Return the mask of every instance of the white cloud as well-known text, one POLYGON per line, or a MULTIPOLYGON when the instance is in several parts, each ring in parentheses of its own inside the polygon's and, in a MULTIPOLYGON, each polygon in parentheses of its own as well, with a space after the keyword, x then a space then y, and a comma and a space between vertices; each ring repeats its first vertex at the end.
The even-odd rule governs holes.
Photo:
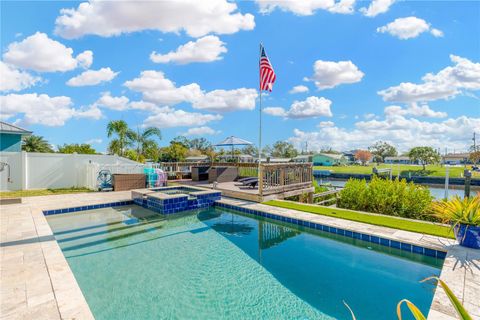
POLYGON ((97 120, 103 117, 102 111, 98 108, 98 105, 94 104, 87 107, 83 107, 78 110, 75 112, 75 116, 79 118, 88 118, 97 120))
POLYGON ((139 77, 124 83, 125 86, 134 91, 141 92, 144 99, 148 102, 152 102, 161 105, 174 105, 183 102, 191 103, 193 108, 197 109, 219 111, 251 110, 255 108, 255 100, 258 92, 254 89, 243 88, 228 90, 219 89, 208 92, 203 91, 199 85, 195 83, 177 87, 174 82, 166 78, 163 72, 150 70, 141 72, 139 77))
POLYGON ((98 70, 88 70, 83 72, 79 75, 72 78, 68 80, 66 84, 69 86, 73 86, 77 87, 82 86, 90 86, 97 85, 103 82, 108 82, 115 78, 118 74, 118 72, 114 72, 109 68, 102 68, 98 70))
POLYGON ((150 102, 142 101, 133 101, 128 105, 133 109, 147 111, 154 111, 159 109, 159 107, 155 104, 150 102))
POLYGON ((214 90, 203 94, 197 99, 193 101, 192 107, 196 109, 208 110, 221 112, 243 110, 253 110, 255 107, 255 100, 258 95, 256 89, 238 88, 240 89, 226 90, 214 90))
POLYGON ((40 81, 41 81, 41 77, 34 76, 27 72, 19 70, 12 66, 0 61, 0 91, 19 91, 33 86, 40 81))
POLYGON ((318 10, 325 10, 333 13, 350 14, 354 11, 355 0, 342 0, 338 1, 332 0, 300 0, 302 1, 294 0, 255 0, 259 6, 259 9, 262 14, 268 14, 278 8, 283 11, 291 12, 297 15, 304 16, 312 15, 318 10))
POLYGON ((4 61, 20 68, 34 70, 40 72, 54 72, 58 71, 63 72, 75 69, 79 63, 83 66, 91 65, 91 51, 85 51, 77 56, 77 58, 73 58, 73 49, 66 47, 61 43, 51 39, 44 33, 37 32, 21 41, 9 44, 7 49, 3 56, 4 61))
POLYGON ((263 112, 270 115, 275 116, 283 117, 287 117, 287 112, 284 108, 280 107, 267 107, 263 109, 263 112))
POLYGON ((55 32, 61 36, 68 39, 78 38, 88 34, 92 34, 107 37, 144 30, 154 30, 177 33, 184 31, 191 37, 201 37, 210 33, 225 34, 231 34, 243 30, 252 30, 255 24, 253 15, 240 13, 236 4, 225 0, 198 1, 194 0, 187 0, 183 1, 93 1, 81 3, 78 8, 62 9, 61 14, 56 20, 55 32))
POLYGON ((320 128, 333 127, 335 126, 334 122, 330 121, 322 121, 316 126, 320 128))
POLYGON ((98 119, 98 113, 92 111, 92 109, 80 110, 73 108, 73 103, 70 97, 63 96, 51 97, 46 94, 39 94, 34 93, 30 94, 9 94, 4 96, 0 96, 0 113, 4 120, 23 113, 23 118, 20 122, 27 124, 41 124, 47 126, 63 126, 65 122, 73 117, 85 117, 98 119))
POLYGON ((436 37, 443 37, 444 33, 440 30, 435 28, 432 28, 430 31, 433 36, 436 37))
POLYGON ((409 16, 411 17, 398 18, 384 26, 377 28, 377 32, 382 33, 388 33, 403 40, 414 38, 418 36, 422 33, 429 31, 433 36, 438 37, 443 37, 443 32, 437 29, 431 27, 429 23, 422 19, 413 16, 409 16))
POLYGON ((88 140, 84 143, 91 144, 100 144, 104 141, 100 138, 93 138, 88 140))
POLYGON ((203 127, 199 127, 189 128, 184 134, 184 135, 189 136, 193 136, 198 135, 196 136, 213 135, 218 134, 219 132, 207 126, 201 126, 203 127))
POLYGON ((300 93, 304 93, 309 91, 309 88, 307 86, 301 85, 296 85, 298 86, 294 86, 289 92, 291 94, 300 93))
POLYGON ((93 62, 93 52, 89 50, 87 50, 77 55, 76 59, 81 67, 88 69, 91 65, 93 62))
POLYGON ((146 126, 155 126, 160 128, 183 127, 202 126, 212 121, 219 120, 223 119, 221 115, 206 114, 187 112, 183 110, 177 110, 169 108, 163 108, 167 110, 160 110, 146 118, 143 124, 146 126))
POLYGON ((359 11, 368 17, 374 17, 382 13, 384 13, 388 11, 390 7, 396 0, 372 0, 372 1, 368 7, 368 8, 363 7, 359 11))
POLYGON ((407 115, 411 115, 417 117, 442 118, 447 118, 448 114, 444 112, 436 111, 432 110, 428 105, 424 104, 419 106, 417 103, 411 103, 405 108, 398 106, 389 106, 384 109, 384 112, 387 117, 391 116, 400 115, 404 116, 407 115))
POLYGON ((464 90, 480 90, 480 63, 475 63, 465 58, 453 55, 449 56, 454 65, 445 68, 435 74, 429 73, 422 77, 423 83, 417 84, 407 82, 401 83, 397 86, 390 87, 384 90, 379 91, 378 94, 382 96, 385 101, 403 102, 430 101, 441 99, 447 99, 452 98, 459 94, 464 90))
POLYGON ((371 119, 376 118, 376 115, 372 113, 367 113, 369 114, 365 114, 363 117, 368 120, 371 119))
POLYGON ((480 127, 480 118, 475 118, 464 116, 448 119, 438 122, 421 121, 414 118, 406 118, 400 115, 387 117, 383 120, 375 120, 361 121, 356 123, 354 128, 350 129, 333 126, 320 127, 318 131, 308 132, 296 129, 289 141, 300 147, 307 141, 311 150, 318 150, 323 146, 328 145, 337 150, 348 150, 369 147, 374 141, 381 140, 386 140, 394 145, 402 151, 406 151, 414 146, 423 145, 427 145, 437 148, 454 148, 461 150, 468 148, 469 144, 467 137, 470 136, 472 131, 480 127))
POLYGON ((134 91, 141 92, 143 96, 146 100, 160 104, 169 105, 177 104, 184 101, 193 101, 199 98, 202 94, 201 88, 198 84, 194 83, 184 86, 176 87, 175 83, 165 77, 164 73, 159 71, 148 70, 141 72, 140 77, 125 82, 124 85, 128 88, 134 91))
POLYGON ((314 96, 311 96, 302 101, 294 101, 290 107, 288 111, 280 107, 269 107, 264 109, 263 112, 275 116, 280 116, 286 118, 292 118, 296 119, 307 118, 313 118, 321 116, 331 117, 332 115, 330 108, 332 102, 329 100, 322 97, 319 98, 314 96))
POLYGON ((111 96, 110 92, 104 92, 100 98, 95 102, 95 105, 118 111, 126 110, 129 106, 129 100, 127 97, 123 96, 119 97, 115 97, 111 96))
POLYGON ((150 58, 154 63, 165 63, 174 62, 180 64, 186 64, 196 62, 210 62, 220 60, 223 58, 220 54, 228 52, 222 41, 216 36, 209 35, 194 41, 190 41, 187 43, 178 47, 176 51, 172 51, 166 54, 159 54, 154 51, 151 53, 150 58))
POLYGON ((363 78, 364 74, 363 72, 359 70, 357 66, 350 61, 338 61, 340 62, 317 60, 314 64, 314 74, 311 79, 304 79, 309 81, 313 81, 319 90, 333 88, 339 85, 344 84, 349 84, 359 82, 363 78))

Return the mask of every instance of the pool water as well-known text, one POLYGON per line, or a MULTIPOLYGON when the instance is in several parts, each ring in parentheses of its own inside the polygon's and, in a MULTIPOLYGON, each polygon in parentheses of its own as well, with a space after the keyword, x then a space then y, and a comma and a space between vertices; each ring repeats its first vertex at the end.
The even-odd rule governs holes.
POLYGON ((352 319, 342 301, 347 302, 360 320, 396 319, 395 310, 398 301, 407 297, 427 315, 434 293, 434 285, 418 282, 428 276, 439 275, 442 260, 382 246, 363 241, 263 218, 259 218, 215 207, 207 209, 164 216, 138 206, 125 206, 46 216, 48 221, 96 319, 352 319))

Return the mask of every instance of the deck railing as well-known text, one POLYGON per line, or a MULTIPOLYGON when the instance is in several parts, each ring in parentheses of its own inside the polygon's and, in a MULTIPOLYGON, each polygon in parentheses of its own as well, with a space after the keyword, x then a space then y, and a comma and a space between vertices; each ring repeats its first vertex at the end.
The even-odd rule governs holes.
MULTIPOLYGON (((313 177, 313 168, 312 163, 262 163, 260 167, 261 182, 258 187, 260 195, 266 195, 285 192, 312 187, 313 177)), ((244 163, 222 162, 162 162, 154 165, 154 167, 159 168, 170 174, 183 173, 190 173, 193 166, 204 166, 208 167, 215 166, 235 166, 239 168, 239 177, 259 177, 258 173, 259 167, 257 163, 244 163)))
POLYGON ((312 172, 313 168, 311 163, 297 163, 271 164, 265 163, 260 166, 261 183, 259 185, 259 192, 261 195, 265 195, 290 191, 300 189, 312 187, 313 176, 312 172))

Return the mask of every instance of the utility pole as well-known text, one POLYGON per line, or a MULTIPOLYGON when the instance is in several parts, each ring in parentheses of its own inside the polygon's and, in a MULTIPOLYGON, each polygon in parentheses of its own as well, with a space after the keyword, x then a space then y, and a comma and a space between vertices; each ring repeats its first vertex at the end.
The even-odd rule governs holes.
POLYGON ((477 133, 473 132, 473 139, 472 137, 473 143, 473 152, 476 152, 477 151, 476 142, 476 134, 477 133))

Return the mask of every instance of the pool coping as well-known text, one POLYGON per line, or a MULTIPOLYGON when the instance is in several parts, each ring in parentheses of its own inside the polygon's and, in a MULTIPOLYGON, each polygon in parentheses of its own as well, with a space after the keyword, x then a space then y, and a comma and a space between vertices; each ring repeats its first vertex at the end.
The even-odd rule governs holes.
MULTIPOLYGON (((112 192, 110 193, 93 193, 78 195, 61 195, 24 198, 24 203, 5 206, 1 206, 1 231, 2 288, 1 295, 2 305, 1 310, 2 318, 16 318, 37 319, 39 314, 48 313, 48 319, 94 319, 80 288, 55 238, 43 212, 59 210, 68 209, 62 213, 71 212, 68 208, 94 209, 96 205, 101 207, 108 203, 118 205, 131 203, 131 192, 112 192), (20 262, 25 263, 28 255, 34 248, 39 259, 34 263, 44 263, 47 272, 42 277, 49 277, 50 285, 41 287, 31 280, 34 274, 16 271, 20 262), (3 291, 4 273, 8 275, 14 274, 16 278, 15 284, 3 291), (4 248, 4 243, 14 243, 18 241, 19 244, 4 248), (33 243, 21 243, 29 239, 33 243), (31 287, 34 295, 29 295, 31 287)), ((309 223, 304 227, 319 225, 387 238, 391 240, 441 251, 447 252, 440 276, 450 287, 474 319, 480 319, 480 250, 468 249, 455 244, 453 240, 383 227, 288 209, 269 206, 243 200, 223 198, 217 204, 226 204, 240 210, 257 210, 281 219, 285 217, 309 223)), ((444 319, 456 319, 454 310, 444 292, 437 288, 428 317, 429 320, 444 319)))

